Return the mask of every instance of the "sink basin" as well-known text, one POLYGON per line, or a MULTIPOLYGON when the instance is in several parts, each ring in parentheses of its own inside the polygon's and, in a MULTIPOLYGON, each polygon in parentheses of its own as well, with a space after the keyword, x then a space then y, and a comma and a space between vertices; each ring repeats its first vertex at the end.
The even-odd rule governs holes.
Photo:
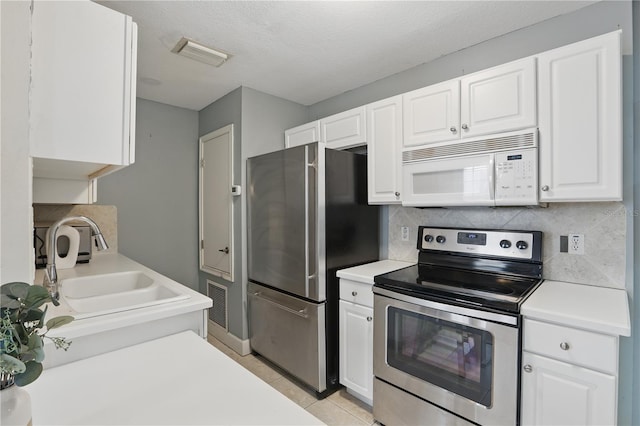
POLYGON ((120 272, 63 279, 60 283, 60 293, 63 300, 68 304, 71 309, 80 315, 73 315, 77 319, 96 316, 121 311, 134 309, 186 299, 190 297, 159 283, 141 271, 120 272))

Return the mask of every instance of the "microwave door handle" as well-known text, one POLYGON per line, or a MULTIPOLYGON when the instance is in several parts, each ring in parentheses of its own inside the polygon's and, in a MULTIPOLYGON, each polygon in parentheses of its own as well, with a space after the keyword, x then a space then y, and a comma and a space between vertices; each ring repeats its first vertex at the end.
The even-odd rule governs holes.
POLYGON ((490 201, 495 201, 495 154, 490 154, 489 159, 488 181, 489 183, 489 191, 490 201))

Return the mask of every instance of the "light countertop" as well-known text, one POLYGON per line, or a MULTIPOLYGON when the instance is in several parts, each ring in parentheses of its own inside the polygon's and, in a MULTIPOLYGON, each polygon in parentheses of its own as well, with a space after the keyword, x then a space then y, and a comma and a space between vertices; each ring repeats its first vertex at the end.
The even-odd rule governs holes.
POLYGON ((521 313, 526 318, 535 319, 612 335, 630 336, 630 320, 628 296, 625 290, 547 280, 522 304, 521 313))
POLYGON ((374 276, 390 272, 410 266, 414 265, 415 263, 393 260, 382 260, 349 268, 338 270, 337 275, 338 277, 369 284, 374 284, 374 276))
POLYGON ((193 425, 197 424, 218 425, 319 425, 324 424, 302 408, 192 332, 187 331, 46 370, 39 379, 25 388, 31 396, 33 425, 116 425, 193 425))

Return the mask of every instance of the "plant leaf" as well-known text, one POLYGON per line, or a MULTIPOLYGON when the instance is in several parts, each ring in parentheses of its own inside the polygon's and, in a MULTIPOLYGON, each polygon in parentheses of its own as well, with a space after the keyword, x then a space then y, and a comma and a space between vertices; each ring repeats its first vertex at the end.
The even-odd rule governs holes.
POLYGON ((47 329, 51 329, 60 327, 69 323, 73 321, 75 317, 69 316, 60 316, 51 319, 47 321, 46 325, 47 329))
POLYGON ((3 309, 16 309, 20 308, 21 304, 21 302, 15 298, 13 298, 10 296, 6 294, 0 294, 0 307, 3 309))
POLYGON ((25 386, 31 383, 37 379, 43 371, 43 367, 41 363, 35 362, 27 362, 26 365, 26 370, 22 373, 15 375, 15 384, 20 387, 25 386))
POLYGON ((21 282, 12 282, 4 284, 0 287, 0 293, 22 299, 26 298, 30 287, 33 287, 27 283, 21 282))
POLYGON ((25 371, 26 367, 24 363, 18 359, 3 352, 0 356, 0 365, 2 371, 8 371, 16 373, 21 373, 25 371))
POLYGON ((48 291, 44 287, 37 285, 29 286, 28 293, 24 301, 25 305, 29 308, 36 308, 40 306, 46 302, 50 301, 50 297, 48 291))

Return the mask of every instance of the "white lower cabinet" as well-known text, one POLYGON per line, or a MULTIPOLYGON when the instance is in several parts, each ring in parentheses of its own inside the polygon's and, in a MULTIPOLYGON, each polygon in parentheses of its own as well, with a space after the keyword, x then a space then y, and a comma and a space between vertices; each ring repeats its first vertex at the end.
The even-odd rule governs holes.
POLYGON ((373 296, 371 284, 340 278, 339 324, 339 380, 354 396, 371 405, 373 396, 373 296))
POLYGON ((340 369, 340 383, 349 389, 362 396, 365 401, 371 404, 373 392, 373 308, 367 307, 340 300, 340 369))
POLYGON ((524 369, 522 375, 522 425, 615 425, 616 401, 616 377, 585 368, 530 353, 524 352, 522 361, 524 369))
POLYGON ((544 322, 525 319, 523 334, 523 348, 521 382, 521 425, 616 425, 617 401, 617 379, 618 337, 544 322))

